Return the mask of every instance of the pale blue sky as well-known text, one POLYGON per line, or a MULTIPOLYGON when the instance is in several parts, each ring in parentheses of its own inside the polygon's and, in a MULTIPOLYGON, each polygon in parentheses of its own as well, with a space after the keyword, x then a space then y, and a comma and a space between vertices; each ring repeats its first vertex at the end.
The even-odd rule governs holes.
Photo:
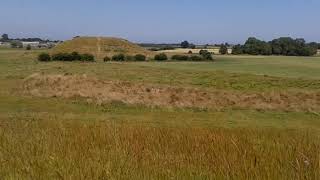
POLYGON ((218 43, 222 42, 241 43, 246 40, 250 35, 266 40, 282 36, 302 37, 309 41, 320 41, 320 0, 50 0, 0 0, 0 33, 7 33, 14 37, 36 37, 65 40, 77 35, 104 36, 113 36, 122 37, 137 42, 162 42, 169 43, 187 40, 196 43, 218 43))

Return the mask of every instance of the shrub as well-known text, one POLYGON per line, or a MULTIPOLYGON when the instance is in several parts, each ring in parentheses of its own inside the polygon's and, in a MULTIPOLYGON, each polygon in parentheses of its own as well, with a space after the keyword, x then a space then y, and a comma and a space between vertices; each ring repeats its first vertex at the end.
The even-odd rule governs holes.
POLYGON ((26 50, 31 50, 31 45, 27 45, 26 50))
POLYGON ((202 56, 204 60, 213 60, 213 58, 210 52, 205 52, 207 53, 203 53, 202 56))
POLYGON ((206 50, 202 50, 202 48, 199 52, 200 56, 201 55, 208 53, 210 53, 206 50))
POLYGON ((57 53, 59 54, 55 54, 52 56, 52 60, 57 61, 72 61, 73 59, 72 55, 68 53, 57 53))
POLYGON ((128 55, 127 55, 125 59, 127 61, 134 61, 135 60, 134 56, 128 55))
POLYGON ((155 55, 154 59, 157 61, 163 61, 168 60, 168 58, 166 54, 165 53, 161 53, 156 55, 155 55))
POLYGON ((112 58, 113 61, 125 61, 126 58, 124 54, 116 54, 118 55, 114 55, 112 58))
POLYGON ((46 62, 51 61, 51 56, 47 53, 41 53, 38 57, 38 61, 46 62))
POLYGON ((104 63, 105 62, 111 61, 111 58, 107 56, 105 57, 104 57, 103 61, 104 59, 104 63))
POLYGON ((81 56, 78 52, 72 52, 71 54, 72 58, 72 61, 81 60, 82 57, 81 56))
POLYGON ((193 52, 191 50, 187 53, 189 54, 193 54, 193 52))
POLYGON ((137 61, 145 61, 146 60, 146 56, 141 54, 138 54, 134 56, 134 59, 137 61))
POLYGON ((184 61, 188 61, 189 60, 189 56, 183 55, 175 55, 170 58, 173 60, 184 61))
POLYGON ((191 56, 190 59, 192 61, 201 61, 204 59, 200 56, 191 56))
POLYGON ((89 54, 85 53, 87 54, 82 54, 81 57, 81 59, 79 60, 84 61, 93 62, 95 59, 93 55, 89 54))

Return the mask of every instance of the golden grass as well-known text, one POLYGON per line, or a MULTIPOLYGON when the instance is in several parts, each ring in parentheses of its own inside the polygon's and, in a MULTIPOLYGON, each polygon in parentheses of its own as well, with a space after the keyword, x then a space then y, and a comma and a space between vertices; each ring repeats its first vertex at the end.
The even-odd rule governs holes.
POLYGON ((209 91, 192 88, 186 88, 170 86, 164 86, 125 82, 119 81, 105 81, 94 78, 90 78, 85 75, 49 75, 35 74, 25 79, 23 86, 25 93, 33 96, 42 97, 55 97, 72 98, 79 97, 88 99, 89 102, 94 102, 99 104, 108 103, 115 101, 119 101, 127 104, 131 104, 135 105, 140 104, 148 106, 177 107, 202 108, 219 110, 227 108, 240 108, 245 109, 268 110, 303 111, 320 111, 320 92, 296 91, 288 91, 254 92, 241 92, 222 90, 213 90, 209 91))
POLYGON ((320 175, 320 138, 311 132, 282 130, 224 129, 190 128, 160 128, 135 125, 115 124, 93 121, 88 122, 78 121, 61 121, 57 119, 39 120, 16 120, 0 121, 0 176, 5 179, 167 179, 171 178, 178 179, 191 179, 196 178, 209 179, 317 179, 320 175))

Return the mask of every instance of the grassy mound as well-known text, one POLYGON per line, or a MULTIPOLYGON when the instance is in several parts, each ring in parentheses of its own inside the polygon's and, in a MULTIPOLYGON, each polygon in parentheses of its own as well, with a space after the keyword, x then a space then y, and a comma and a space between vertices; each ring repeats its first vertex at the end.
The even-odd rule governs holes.
POLYGON ((70 53, 75 51, 84 54, 84 53, 88 53, 93 54, 96 58, 101 59, 102 59, 106 56, 111 56, 115 54, 122 53, 130 55, 140 54, 149 55, 152 53, 139 46, 124 39, 117 38, 99 37, 79 37, 65 42, 57 46, 53 49, 51 53, 53 54, 60 53, 70 53))

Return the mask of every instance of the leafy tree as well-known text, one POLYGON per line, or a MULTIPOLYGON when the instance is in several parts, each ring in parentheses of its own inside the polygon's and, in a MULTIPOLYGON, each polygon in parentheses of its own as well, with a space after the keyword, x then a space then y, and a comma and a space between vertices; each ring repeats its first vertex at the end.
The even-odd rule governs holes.
POLYGON ((38 57, 38 61, 46 62, 51 61, 51 56, 47 53, 41 53, 38 57))
POLYGON ((228 47, 226 45, 222 44, 221 45, 219 51, 219 53, 224 55, 227 54, 228 54, 228 47))
POLYGON ((23 48, 23 44, 19 41, 13 41, 10 43, 12 48, 23 48))
POLYGON ((188 41, 184 41, 181 43, 181 47, 184 48, 189 48, 190 44, 188 41))
POLYGON ((232 54, 235 55, 239 55, 244 53, 243 46, 242 47, 239 43, 238 45, 235 45, 232 50, 232 54))
POLYGON ((72 61, 81 60, 82 57, 81 56, 78 52, 72 52, 71 54, 72 58, 71 56, 72 60, 72 61))
POLYGON ((164 61, 168 60, 168 58, 166 54, 165 53, 161 53, 156 55, 155 55, 154 59, 157 61, 164 61))

